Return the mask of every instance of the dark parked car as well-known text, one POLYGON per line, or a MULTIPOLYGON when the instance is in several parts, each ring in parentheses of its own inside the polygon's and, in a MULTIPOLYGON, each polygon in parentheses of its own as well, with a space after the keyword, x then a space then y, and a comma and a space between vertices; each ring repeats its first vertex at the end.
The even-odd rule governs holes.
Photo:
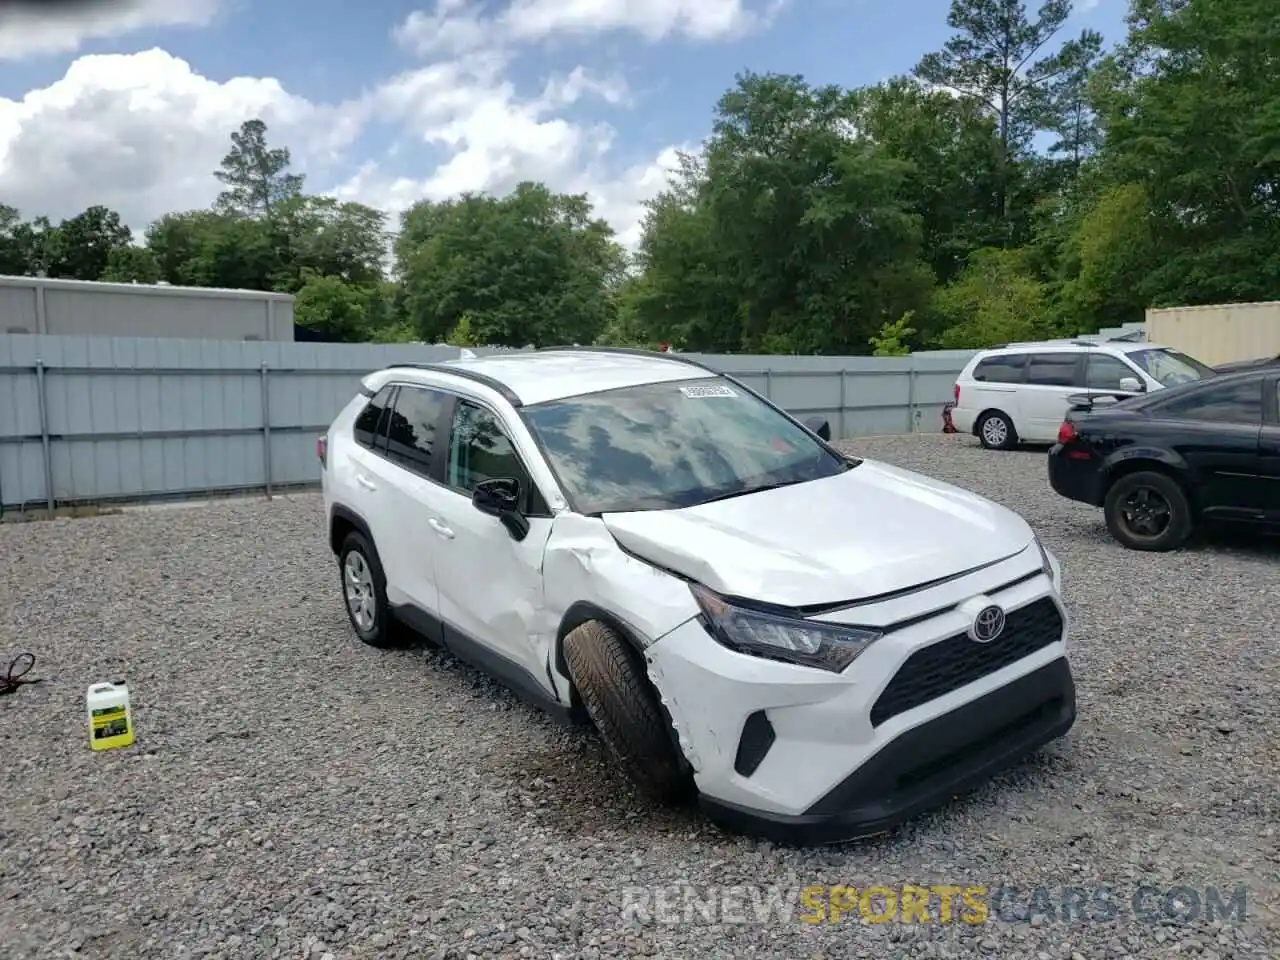
POLYGON ((1047 461, 1052 489, 1064 497, 1104 508, 1108 530, 1126 547, 1143 550, 1169 550, 1180 546, 1201 522, 1224 522, 1280 531, 1280 366, 1273 365, 1232 373, 1110 403, 1088 396, 1075 397, 1047 461))
POLYGON ((1237 372, 1261 367, 1280 366, 1280 355, 1248 360, 1227 362, 1213 366, 1214 370, 1220 373, 1237 372))

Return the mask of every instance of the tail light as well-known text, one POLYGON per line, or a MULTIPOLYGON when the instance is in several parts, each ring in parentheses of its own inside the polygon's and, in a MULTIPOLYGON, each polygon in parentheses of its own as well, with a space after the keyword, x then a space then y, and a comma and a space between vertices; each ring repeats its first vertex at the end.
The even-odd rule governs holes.
POLYGON ((954 386, 954 400, 956 405, 959 406, 960 398, 960 386, 957 382, 954 386))
POLYGON ((319 436, 316 441, 316 455, 322 467, 326 466, 327 444, 327 436, 319 436))
POLYGON ((1073 424, 1069 421, 1065 421, 1059 428, 1056 441, 1060 444, 1067 444, 1077 439, 1078 435, 1073 424))

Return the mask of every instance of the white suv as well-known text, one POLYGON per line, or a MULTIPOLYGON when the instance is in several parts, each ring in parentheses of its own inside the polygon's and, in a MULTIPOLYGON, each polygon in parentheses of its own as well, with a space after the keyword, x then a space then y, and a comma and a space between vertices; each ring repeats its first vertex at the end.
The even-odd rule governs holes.
POLYGON ((981 351, 971 358, 957 379, 951 417, 957 432, 974 434, 987 449, 1011 449, 1021 442, 1053 443, 1069 407, 1068 397, 1081 394, 1107 395, 1117 399, 1215 375, 1213 368, 1167 347, 1123 341, 1066 341, 1008 344, 981 351))
POLYGON ((834 841, 879 832, 983 779, 1071 728, 1076 710, 1058 565, 1020 516, 964 490, 834 449, 824 420, 803 425, 745 386, 679 355, 577 348, 390 368, 371 374, 318 444, 329 533, 353 630, 369 645, 391 644, 401 623, 481 667, 550 711, 591 721, 635 785, 662 801, 694 792, 715 823, 797 842, 834 841))

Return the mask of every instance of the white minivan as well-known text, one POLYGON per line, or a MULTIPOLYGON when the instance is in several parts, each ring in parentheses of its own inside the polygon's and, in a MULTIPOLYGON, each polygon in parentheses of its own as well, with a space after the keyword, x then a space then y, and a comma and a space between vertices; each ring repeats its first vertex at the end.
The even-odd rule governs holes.
POLYGON ((1069 396, 1096 393, 1121 398, 1217 375, 1211 367, 1168 347, 1132 341, 1053 341, 1049 342, 1008 344, 978 352, 966 365, 957 380, 951 417, 957 432, 974 434, 987 449, 1010 449, 1021 443, 1053 443, 1069 407, 1069 396))

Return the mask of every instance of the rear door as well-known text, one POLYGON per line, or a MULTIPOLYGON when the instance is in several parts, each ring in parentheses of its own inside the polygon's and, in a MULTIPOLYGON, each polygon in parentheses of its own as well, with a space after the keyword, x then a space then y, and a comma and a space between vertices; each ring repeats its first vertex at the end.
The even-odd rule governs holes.
MULTIPOLYGON (((334 469, 344 471, 337 477, 343 488, 343 498, 365 522, 374 540, 373 546, 385 563, 387 552, 394 547, 395 526, 391 476, 386 458, 386 431, 397 386, 389 383, 370 399, 353 424, 353 438, 346 464, 335 458, 334 469)), ((393 591, 392 585, 388 582, 388 593, 393 591)))
POLYGON ((1261 475, 1261 448, 1264 414, 1263 393, 1264 379, 1256 377, 1223 384, 1209 384, 1148 408, 1153 426, 1164 437, 1168 447, 1178 453, 1191 468, 1196 482, 1195 497, 1206 516, 1226 519, 1243 517, 1257 518, 1268 504, 1270 486, 1261 475))
POLYGON ((1081 392, 1085 384, 1084 373, 1085 351, 1036 352, 1029 356, 1025 383, 1020 389, 1022 420, 1017 426, 1021 439, 1037 443, 1053 442, 1069 408, 1068 397, 1081 392))
POLYGON ((433 534, 431 502, 441 491, 435 479, 439 474, 447 428, 448 394, 425 386, 403 384, 399 388, 388 418, 386 442, 385 477, 393 534, 388 537, 389 548, 380 550, 388 583, 422 615, 414 625, 438 639, 439 598, 436 582, 437 556, 441 541, 433 534))
POLYGON ((1274 374, 1267 378, 1264 390, 1264 421, 1260 435, 1259 462, 1260 492, 1263 498, 1263 511, 1268 521, 1280 523, 1280 374, 1274 374))
POLYGON ((965 412, 964 417, 969 429, 977 422, 976 418, 988 410, 999 410, 1012 420, 1016 430, 1020 430, 1020 410, 1018 402, 1018 389, 1025 376, 1026 364, 1026 355, 1020 353, 992 354, 984 358, 975 366, 970 383, 961 385, 959 405, 965 412))

